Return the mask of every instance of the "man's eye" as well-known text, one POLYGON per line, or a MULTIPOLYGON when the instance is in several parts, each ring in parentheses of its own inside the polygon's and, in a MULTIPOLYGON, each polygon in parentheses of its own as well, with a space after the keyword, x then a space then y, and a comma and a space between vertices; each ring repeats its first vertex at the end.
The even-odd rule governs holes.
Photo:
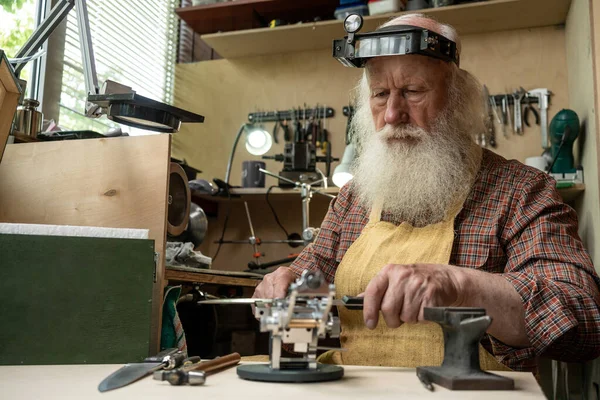
POLYGON ((380 92, 374 92, 373 97, 384 97, 386 94, 385 90, 380 92))

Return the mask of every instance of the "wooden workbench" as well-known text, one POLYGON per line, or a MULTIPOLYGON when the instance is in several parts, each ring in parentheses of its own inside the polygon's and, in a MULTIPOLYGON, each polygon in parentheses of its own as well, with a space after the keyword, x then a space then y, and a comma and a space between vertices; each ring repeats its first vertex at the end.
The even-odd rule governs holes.
POLYGON ((503 372, 501 374, 515 379, 515 391, 452 391, 436 386, 434 392, 427 391, 417 379, 414 369, 402 368, 368 367, 346 366, 343 380, 323 383, 293 384, 255 382, 243 380, 237 377, 235 367, 208 377, 205 386, 172 386, 166 382, 160 382, 147 378, 122 388, 103 393, 97 391, 97 386, 103 379, 121 366, 117 365, 67 365, 63 366, 10 366, 0 367, 0 397, 7 399, 122 399, 158 399, 163 400, 172 398, 209 400, 214 399, 225 399, 264 400, 270 398, 292 400, 315 400, 388 399, 392 400, 421 398, 426 399, 483 399, 489 400, 510 398, 510 400, 544 398, 543 393, 531 373, 503 372))
POLYGON ((262 281, 262 275, 257 274, 231 271, 208 270, 188 267, 173 267, 167 266, 165 270, 165 279, 172 283, 179 283, 183 282, 212 284, 251 287, 255 287, 262 281))

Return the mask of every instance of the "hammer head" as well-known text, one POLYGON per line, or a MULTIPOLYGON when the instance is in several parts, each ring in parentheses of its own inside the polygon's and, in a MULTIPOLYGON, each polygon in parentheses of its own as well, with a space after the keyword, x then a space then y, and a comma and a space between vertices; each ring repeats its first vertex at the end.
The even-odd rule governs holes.
POLYGON ((172 385, 201 385, 205 383, 206 378, 206 374, 202 371, 184 371, 180 370, 170 371, 160 370, 162 371, 156 371, 153 376, 153 379, 161 381, 168 381, 172 385))

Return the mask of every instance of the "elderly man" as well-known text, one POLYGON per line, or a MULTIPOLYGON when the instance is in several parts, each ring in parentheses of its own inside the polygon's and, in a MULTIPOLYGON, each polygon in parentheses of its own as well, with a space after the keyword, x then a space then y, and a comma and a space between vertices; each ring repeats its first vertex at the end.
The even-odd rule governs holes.
MULTIPOLYGON (((481 89, 475 78, 453 62, 417 54, 372 57, 366 62, 364 74, 357 89, 357 110, 352 124, 360 150, 353 180, 341 189, 329 209, 315 242, 307 247, 289 268, 283 267, 266 276, 256 290, 255 297, 284 297, 289 284, 305 269, 320 269, 336 286, 338 295, 364 295, 364 312, 339 309, 342 326, 341 343, 348 351, 332 358, 338 363, 405 366, 430 365, 441 362, 444 342, 438 326, 423 322, 424 306, 484 307, 493 320, 480 346, 480 359, 485 369, 535 370, 538 355, 566 361, 585 361, 600 355, 599 279, 577 233, 577 213, 562 202, 549 175, 481 149, 471 137, 484 130, 481 89)), ((454 28, 413 13, 391 20, 387 25, 409 25, 434 31, 461 46, 454 28)))

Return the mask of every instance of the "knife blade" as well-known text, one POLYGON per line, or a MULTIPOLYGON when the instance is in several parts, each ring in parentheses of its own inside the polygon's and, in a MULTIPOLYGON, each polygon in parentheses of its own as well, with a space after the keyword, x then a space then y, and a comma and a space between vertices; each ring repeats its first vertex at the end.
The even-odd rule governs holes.
MULTIPOLYGON (((263 303, 268 304, 273 302, 273 299, 261 298, 228 298, 224 299, 218 299, 202 300, 198 301, 199 305, 207 304, 220 305, 255 305, 258 303, 263 303)), ((362 310, 363 306, 363 297, 345 296, 341 299, 333 299, 333 306, 342 306, 352 310, 362 310)))
POLYGON ((111 390, 125 386, 143 378, 153 372, 162 368, 169 369, 176 368, 182 364, 185 358, 185 354, 178 352, 177 348, 171 348, 163 351, 154 356, 146 358, 143 363, 131 363, 127 364, 107 377, 99 384, 98 389, 101 392, 111 390))

